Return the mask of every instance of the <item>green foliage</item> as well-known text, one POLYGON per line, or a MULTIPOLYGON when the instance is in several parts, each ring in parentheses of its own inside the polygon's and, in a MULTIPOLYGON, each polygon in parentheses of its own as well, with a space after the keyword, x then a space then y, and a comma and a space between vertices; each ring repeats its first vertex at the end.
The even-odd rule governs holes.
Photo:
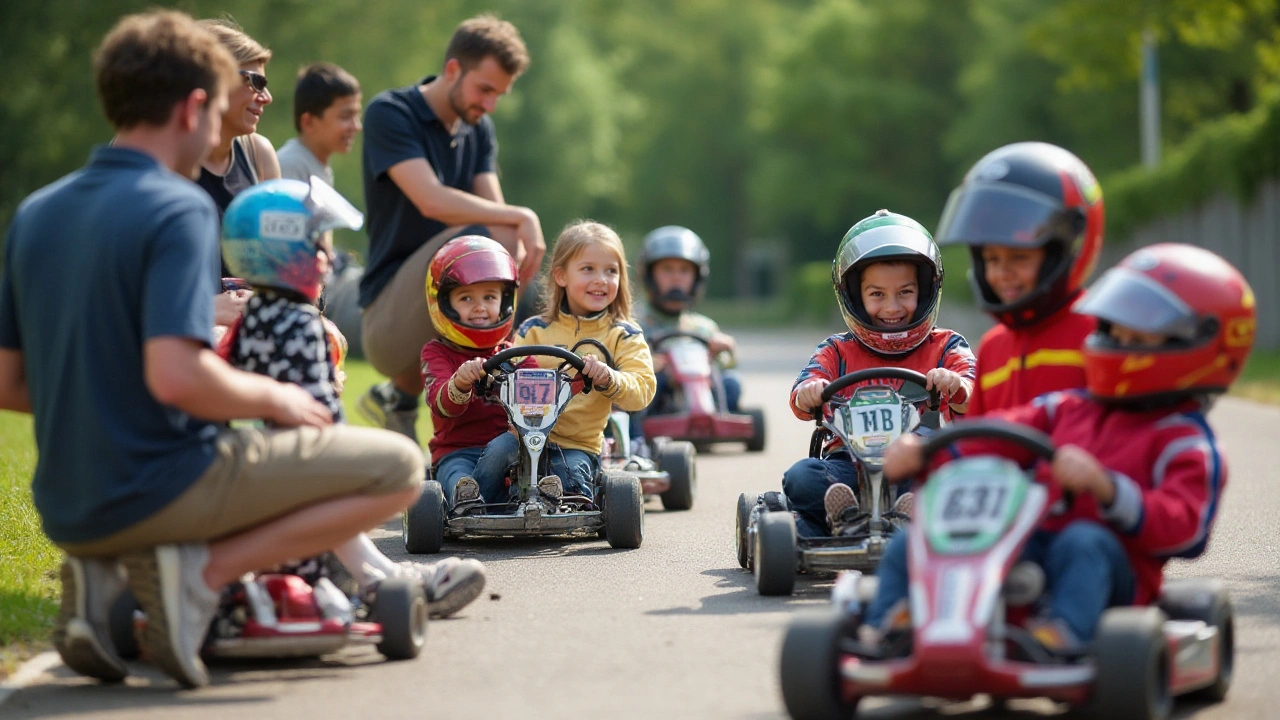
POLYGON ((839 323, 839 310, 831 279, 832 267, 831 262, 813 261, 800 266, 793 272, 789 293, 789 307, 791 318, 801 321, 796 324, 828 325, 834 320, 839 323))
POLYGON ((43 535, 40 520, 32 503, 30 484, 36 460, 31 416, 0 411, 0 525, 4 530, 0 535, 0 648, 14 642, 30 642, 46 639, 57 611, 55 599, 58 591, 56 573, 62 554, 43 535))

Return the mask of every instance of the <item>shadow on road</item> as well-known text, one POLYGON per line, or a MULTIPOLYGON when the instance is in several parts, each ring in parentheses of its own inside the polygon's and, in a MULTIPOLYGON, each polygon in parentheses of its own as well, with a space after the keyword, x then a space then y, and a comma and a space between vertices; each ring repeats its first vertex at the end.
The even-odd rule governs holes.
POLYGON ((645 614, 658 616, 681 615, 727 615, 751 613, 771 613, 828 601, 833 580, 832 576, 819 576, 799 575, 794 592, 791 596, 773 597, 760 596, 756 589, 753 574, 738 567, 704 570, 701 575, 718 578, 715 583, 717 588, 730 589, 735 592, 719 592, 702 597, 698 608, 683 606, 651 610, 645 614))

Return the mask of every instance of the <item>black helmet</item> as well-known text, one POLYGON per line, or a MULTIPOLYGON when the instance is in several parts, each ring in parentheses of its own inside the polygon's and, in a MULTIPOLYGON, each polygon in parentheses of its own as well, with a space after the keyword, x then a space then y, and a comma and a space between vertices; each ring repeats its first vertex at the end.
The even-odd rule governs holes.
POLYGON ((699 236, 690 229, 680 226, 664 226, 650 232, 644 237, 638 263, 645 287, 651 301, 667 304, 678 304, 687 306, 699 298, 709 274, 709 251, 699 236), (679 291, 671 292, 659 299, 652 275, 652 267, 657 261, 668 258, 677 258, 689 261, 697 268, 697 275, 692 290, 687 296, 679 291))

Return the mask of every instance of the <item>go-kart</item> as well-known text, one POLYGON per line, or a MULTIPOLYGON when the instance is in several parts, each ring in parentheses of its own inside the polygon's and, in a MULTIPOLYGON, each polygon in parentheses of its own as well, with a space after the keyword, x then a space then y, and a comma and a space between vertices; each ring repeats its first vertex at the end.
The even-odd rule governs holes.
MULTIPOLYGON (((892 630, 873 647, 857 641, 864 606, 876 595, 877 579, 849 573, 839 579, 833 594, 836 612, 798 619, 789 626, 783 643, 780 673, 784 700, 790 716, 799 720, 853 717, 861 698, 873 695, 915 695, 964 700, 982 692, 996 698, 1046 697, 1088 709, 1094 718, 1162 720, 1170 715, 1174 696, 1193 694, 1202 700, 1221 701, 1229 689, 1233 666, 1233 615, 1229 596, 1220 581, 1186 578, 1165 583, 1159 603, 1148 607, 1108 608, 1085 655, 1070 657, 1048 652, 1017 621, 1042 594, 1046 580, 1040 566, 1019 560, 1023 546, 1049 510, 1049 490, 1010 460, 986 455, 956 459, 934 472, 915 501, 916 522, 908 526, 911 628, 892 630)), ((952 443, 967 438, 1007 440, 1050 460, 1055 450, 1048 437, 1032 429, 995 421, 973 420, 939 431, 924 446, 926 460, 952 443)))
POLYGON ((666 510, 687 510, 692 507, 696 491, 696 449, 692 443, 656 437, 651 445, 651 458, 642 457, 633 452, 629 430, 630 417, 628 413, 616 410, 610 414, 600 461, 603 468, 628 472, 640 479, 644 496, 658 496, 666 510))
POLYGON ((925 392, 926 377, 903 367, 869 368, 844 375, 826 386, 814 414, 816 426, 810 442, 809 457, 822 458, 840 449, 851 453, 857 462, 860 517, 853 519, 844 533, 833 537, 797 537, 795 519, 784 494, 778 491, 754 494, 744 493, 738 498, 736 521, 737 557, 742 568, 753 570, 758 591, 763 595, 790 595, 794 587, 797 572, 834 572, 846 569, 872 570, 878 565, 889 537, 910 519, 891 510, 890 489, 882 474, 884 451, 894 439, 921 426, 935 430, 941 423, 938 392, 925 392), (900 390, 880 383, 857 388, 848 399, 836 395, 850 386, 876 380, 904 380, 900 390), (927 406, 923 414, 917 406, 927 406))
MULTIPOLYGON (((613 548, 639 548, 643 539, 643 495, 640 481, 633 473, 603 468, 593 480, 594 498, 566 494, 558 501, 540 494, 536 481, 547 473, 548 461, 543 455, 551 429, 575 393, 575 379, 564 370, 566 365, 581 373, 584 367, 582 358, 566 349, 550 346, 529 345, 502 350, 484 363, 485 379, 478 383, 475 392, 495 392, 519 438, 522 449, 509 481, 517 496, 509 502, 469 504, 462 514, 447 512, 441 484, 429 479, 418 501, 403 514, 402 537, 405 549, 414 554, 439 552, 445 537, 490 536, 534 536, 591 534, 605 537, 613 548), (564 361, 559 368, 515 368, 511 360, 530 356, 554 357, 564 361)), ((591 392, 591 383, 583 377, 580 393, 591 392)))
MULTIPOLYGON (((318 657, 352 645, 373 645, 390 660, 417 658, 425 644, 428 618, 427 602, 421 583, 399 578, 386 578, 379 583, 372 598, 358 599, 348 598, 326 577, 312 585, 298 575, 279 573, 248 574, 225 588, 201 654, 207 658, 279 658, 318 657)), ((140 655, 137 637, 145 631, 147 620, 132 594, 125 591, 113 605, 109 619, 112 639, 122 657, 132 660, 140 655)))
POLYGON ((765 422, 763 410, 758 408, 747 409, 739 414, 728 411, 721 373, 711 358, 708 341, 699 335, 681 331, 654 334, 648 341, 653 354, 666 357, 666 366, 671 378, 671 392, 669 398, 658 398, 657 404, 642 421, 644 435, 649 438, 667 438, 691 442, 700 448, 723 442, 744 442, 749 452, 762 452, 765 447, 765 422))

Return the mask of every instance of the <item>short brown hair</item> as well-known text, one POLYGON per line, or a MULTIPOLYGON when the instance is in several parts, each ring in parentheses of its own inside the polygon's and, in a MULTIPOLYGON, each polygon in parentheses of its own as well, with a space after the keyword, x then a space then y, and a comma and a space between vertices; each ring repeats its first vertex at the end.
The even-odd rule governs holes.
POLYGON ((172 115, 174 105, 184 100, 196 89, 205 90, 212 99, 234 80, 237 70, 234 59, 212 34, 202 28, 190 17, 180 12, 160 10, 123 17, 106 36, 96 52, 93 61, 95 82, 104 113, 111 124, 118 129, 128 129, 142 124, 164 125, 172 115))
POLYGON ((317 62, 303 67, 299 72, 295 88, 293 109, 295 129, 301 133, 301 118, 304 113, 308 113, 318 118, 338 99, 357 95, 362 91, 356 78, 338 65, 325 62, 317 62))
POLYGON ((559 317, 567 295, 566 289, 555 282, 553 273, 558 269, 566 271, 574 258, 590 245, 602 245, 612 252, 619 266, 619 285, 617 295, 605 311, 611 321, 632 321, 632 298, 624 247, 615 229, 601 223, 589 220, 577 220, 567 225, 558 236, 552 252, 550 267, 544 277, 544 296, 548 300, 541 316, 549 322, 555 322, 559 317))
POLYGON ((509 22, 499 19, 496 15, 486 13, 463 21, 455 30, 449 42, 445 55, 446 64, 450 59, 458 59, 464 72, 472 69, 487 57, 493 57, 507 74, 518 76, 526 70, 530 62, 528 52, 518 30, 509 22))
POLYGON ((237 64, 242 65, 260 62, 265 63, 271 59, 273 53, 251 37, 230 17, 200 20, 199 24, 214 34, 221 43, 233 56, 237 64))

